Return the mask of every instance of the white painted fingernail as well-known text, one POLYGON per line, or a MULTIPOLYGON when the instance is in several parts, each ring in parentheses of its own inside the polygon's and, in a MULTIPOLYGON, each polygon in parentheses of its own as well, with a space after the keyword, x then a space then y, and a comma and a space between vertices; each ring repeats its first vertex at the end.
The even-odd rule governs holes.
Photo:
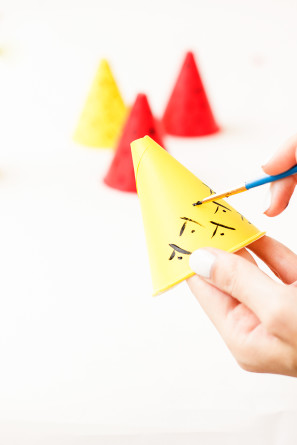
POLYGON ((216 257, 208 251, 204 249, 198 249, 192 253, 189 259, 189 264, 192 270, 197 274, 201 276, 206 278, 210 278, 211 272, 212 267, 215 261, 216 257))
POLYGON ((269 189, 265 193, 263 202, 262 207, 262 212, 265 213, 269 208, 271 204, 271 193, 269 189))

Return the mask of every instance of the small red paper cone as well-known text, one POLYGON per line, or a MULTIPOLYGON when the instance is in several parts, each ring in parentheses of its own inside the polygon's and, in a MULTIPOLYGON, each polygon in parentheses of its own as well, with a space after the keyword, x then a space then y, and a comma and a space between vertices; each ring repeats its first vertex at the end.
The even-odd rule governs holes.
POLYGON ((108 171, 104 179, 104 183, 111 187, 122 191, 131 192, 136 192, 135 176, 130 145, 132 141, 148 135, 156 142, 161 145, 163 145, 162 137, 159 130, 159 125, 155 120, 150 108, 147 98, 145 94, 138 94, 124 127, 116 148, 115 154, 108 171))
POLYGON ((184 62, 173 90, 164 113, 162 121, 166 132, 171 135, 187 137, 202 136, 212 134, 220 130, 216 122, 209 103, 194 57, 193 52, 187 52, 184 62))

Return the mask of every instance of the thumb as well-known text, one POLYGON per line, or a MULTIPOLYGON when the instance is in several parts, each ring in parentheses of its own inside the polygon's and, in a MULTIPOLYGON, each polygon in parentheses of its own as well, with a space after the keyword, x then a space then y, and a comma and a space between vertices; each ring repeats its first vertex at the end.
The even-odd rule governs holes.
POLYGON ((194 251, 190 257, 190 266, 194 272, 206 279, 214 286, 241 302, 253 311, 262 322, 265 322, 269 307, 277 309, 279 301, 278 300, 285 291, 285 287, 275 282, 252 263, 244 258, 218 249, 210 248, 204 248, 194 251))

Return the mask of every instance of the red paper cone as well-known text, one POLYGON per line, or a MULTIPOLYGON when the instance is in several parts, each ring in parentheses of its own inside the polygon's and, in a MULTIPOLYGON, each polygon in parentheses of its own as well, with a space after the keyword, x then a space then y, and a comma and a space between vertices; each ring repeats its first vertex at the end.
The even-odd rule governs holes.
POLYGON ((159 127, 151 111, 147 98, 145 94, 138 94, 129 116, 124 126, 122 134, 117 145, 114 157, 107 173, 104 179, 105 184, 119 190, 129 192, 136 192, 135 176, 130 145, 132 141, 148 135, 156 142, 161 145, 164 145, 159 131, 159 127))
POLYGON ((188 52, 185 59, 178 78, 164 113, 162 121, 166 132, 171 135, 187 137, 200 136, 208 135, 219 131, 219 127, 216 122, 214 117, 201 79, 198 70, 194 57, 193 52, 188 52))

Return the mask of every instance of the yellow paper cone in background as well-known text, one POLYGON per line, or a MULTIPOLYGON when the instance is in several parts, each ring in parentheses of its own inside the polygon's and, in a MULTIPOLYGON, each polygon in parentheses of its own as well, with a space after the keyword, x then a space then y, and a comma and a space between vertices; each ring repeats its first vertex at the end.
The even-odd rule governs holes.
POLYGON ((127 109, 124 103, 109 66, 107 60, 102 60, 99 66, 88 97, 74 135, 74 140, 81 144, 92 147, 114 147, 122 129, 127 113, 127 109))
POLYGON ((263 236, 265 232, 261 232, 231 206, 222 199, 199 206, 192 206, 198 201, 210 195, 214 192, 149 137, 145 137, 132 142, 131 146, 136 179, 137 190, 140 201, 149 256, 153 286, 153 294, 156 295, 166 290, 192 275, 193 271, 189 268, 189 256, 195 250, 202 247, 211 246, 231 252, 237 251, 263 236))

